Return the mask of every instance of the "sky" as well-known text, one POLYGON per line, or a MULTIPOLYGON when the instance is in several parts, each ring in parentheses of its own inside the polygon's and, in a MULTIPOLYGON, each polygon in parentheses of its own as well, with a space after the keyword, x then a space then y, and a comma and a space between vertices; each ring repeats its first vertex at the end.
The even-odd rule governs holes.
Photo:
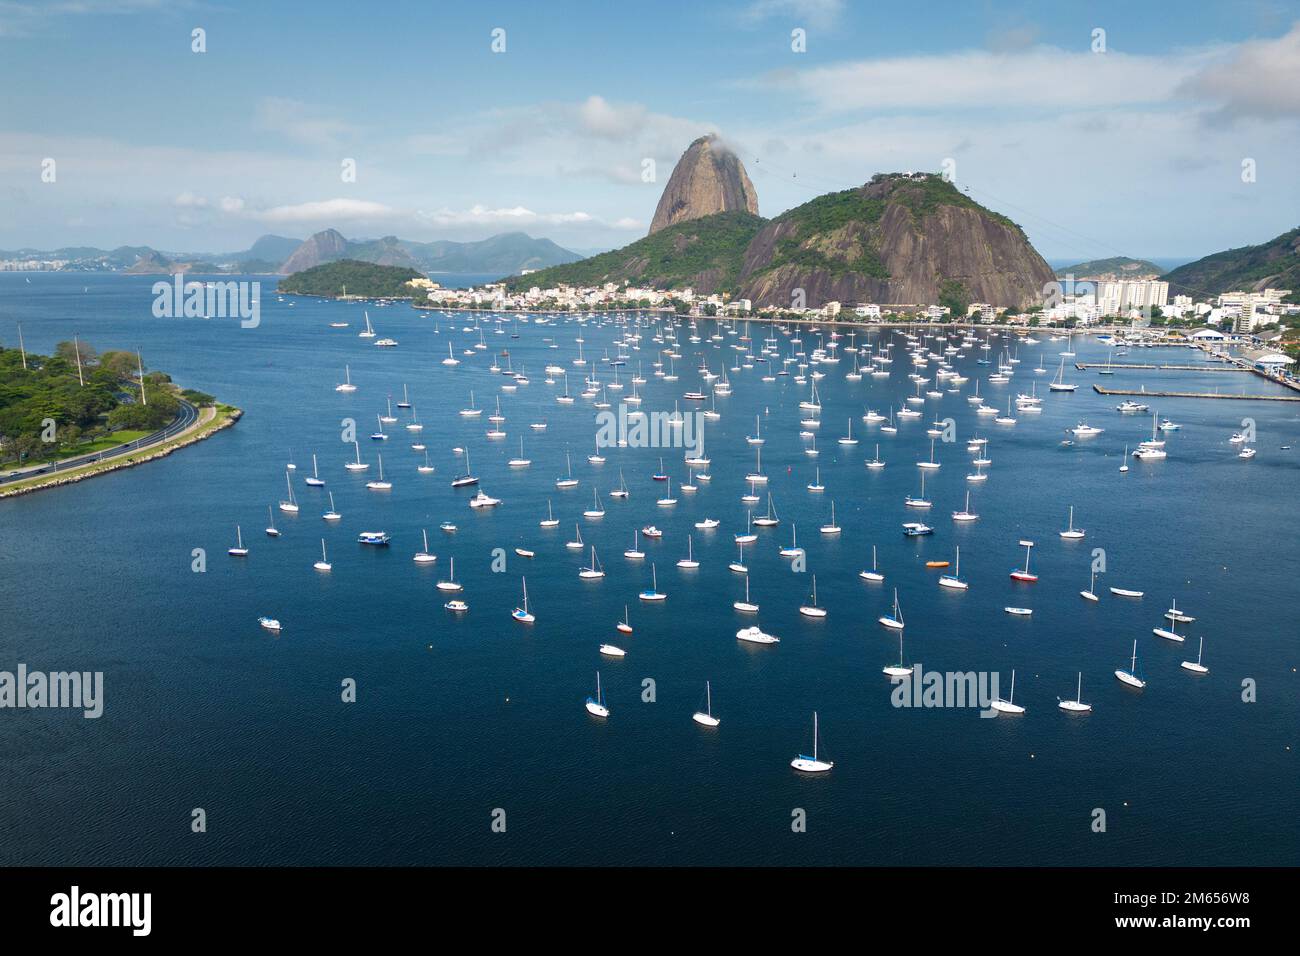
POLYGON ((0 0, 0 249, 143 245, 171 251, 231 253, 267 233, 299 238, 332 226, 350 238, 473 239, 517 229, 579 251, 619 247, 644 235, 674 163, 693 138, 714 131, 736 150, 756 187, 761 214, 771 216, 829 191, 859 186, 877 172, 948 169, 971 197, 1016 220, 1049 260, 1080 260, 1118 255, 1187 259, 1272 238, 1300 222, 1300 0, 984 2, 893 3, 816 0, 357 2, 272 3, 241 0, 0 0))

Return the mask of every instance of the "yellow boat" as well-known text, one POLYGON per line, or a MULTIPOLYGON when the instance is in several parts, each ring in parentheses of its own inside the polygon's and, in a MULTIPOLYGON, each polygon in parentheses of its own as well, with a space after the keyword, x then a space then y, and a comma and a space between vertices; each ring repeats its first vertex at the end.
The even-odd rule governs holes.
POLYGON ((946 561, 926 561, 926 567, 940 569, 950 567, 950 562, 946 561))

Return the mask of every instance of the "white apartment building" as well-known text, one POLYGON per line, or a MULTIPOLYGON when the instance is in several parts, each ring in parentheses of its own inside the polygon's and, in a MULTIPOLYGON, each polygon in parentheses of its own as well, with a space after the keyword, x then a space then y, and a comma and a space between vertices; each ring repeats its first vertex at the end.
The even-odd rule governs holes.
POLYGON ((1101 315, 1117 315, 1130 308, 1144 309, 1151 307, 1165 307, 1168 299, 1168 283, 1153 279, 1133 280, 1103 281, 1097 283, 1097 305, 1101 315))

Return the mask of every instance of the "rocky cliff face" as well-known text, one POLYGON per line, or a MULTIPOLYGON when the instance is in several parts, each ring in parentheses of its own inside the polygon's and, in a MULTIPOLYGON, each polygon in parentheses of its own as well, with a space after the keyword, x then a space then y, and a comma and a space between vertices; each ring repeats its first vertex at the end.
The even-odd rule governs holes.
POLYGON ((280 274, 287 275, 345 257, 348 249, 348 241, 337 230, 327 229, 311 236, 298 247, 280 267, 280 274))
POLYGON ((791 306, 797 289, 802 289, 806 306, 816 307, 830 301, 894 304, 927 304, 955 299, 1004 307, 1023 307, 1042 302, 1044 284, 1054 281, 1054 273, 1013 222, 977 204, 937 176, 879 175, 862 188, 821 196, 770 221, 746 248, 737 294, 759 305, 791 306))
POLYGON ((722 212, 743 211, 758 215, 758 205, 755 191, 740 160, 711 134, 696 140, 690 145, 676 165, 660 199, 649 230, 650 235, 674 224, 722 212))

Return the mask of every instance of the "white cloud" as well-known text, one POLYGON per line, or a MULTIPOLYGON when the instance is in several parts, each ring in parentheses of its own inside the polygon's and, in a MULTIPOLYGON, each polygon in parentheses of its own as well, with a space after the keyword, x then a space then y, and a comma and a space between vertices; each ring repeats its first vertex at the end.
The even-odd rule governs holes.
POLYGON ((264 97, 258 101, 255 114, 258 125, 265 130, 278 133, 302 144, 323 148, 336 148, 359 134, 359 128, 344 121, 323 115, 319 109, 294 99, 279 97, 264 97))
POLYGON ((332 199, 277 206, 249 213, 249 217, 266 223, 281 224, 341 223, 356 222, 375 222, 401 218, 402 214, 391 206, 371 201, 343 198, 332 199))
POLYGON ((1085 109, 1159 103, 1175 100, 1184 84, 1224 55, 1221 49, 1162 55, 1133 55, 1114 51, 1102 54, 1040 46, 1016 53, 976 50, 940 55, 882 58, 769 74, 768 84, 793 90, 827 112, 863 110, 926 110, 1085 109))
POLYGON ((1211 118, 1233 121, 1248 117, 1267 119, 1294 119, 1300 116, 1300 22, 1281 38, 1246 42, 1235 48, 1224 61, 1210 65, 1182 83, 1179 92, 1207 100, 1218 105, 1211 118))

